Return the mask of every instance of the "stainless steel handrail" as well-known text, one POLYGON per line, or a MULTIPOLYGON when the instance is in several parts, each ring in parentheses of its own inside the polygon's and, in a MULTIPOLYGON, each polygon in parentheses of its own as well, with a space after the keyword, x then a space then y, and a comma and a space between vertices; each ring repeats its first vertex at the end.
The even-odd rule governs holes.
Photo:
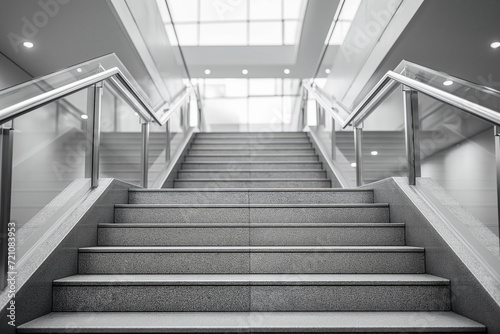
MULTIPOLYGON (((403 85, 404 99, 406 144, 408 164, 408 175, 409 183, 413 185, 416 183, 416 177, 420 175, 419 121, 418 108, 418 94, 421 93, 442 102, 459 109, 466 113, 486 121, 495 126, 495 130, 500 128, 500 113, 487 107, 478 104, 446 91, 396 72, 396 70, 387 72, 375 86, 364 98, 351 113, 337 101, 333 99, 329 103, 320 93, 319 88, 315 87, 310 83, 304 84, 304 92, 311 95, 319 107, 329 112, 334 122, 338 122, 344 129, 350 125, 354 127, 354 134, 356 146, 356 165, 357 185, 363 185, 363 171, 362 150, 361 146, 363 122, 390 93, 399 85, 403 85), (343 110, 349 115, 343 119, 338 110, 343 110)), ((419 65, 413 64, 403 60, 404 69, 408 64, 421 70, 440 75, 444 74, 419 65)), ((472 87, 476 87, 484 91, 486 87, 467 82, 461 79, 446 75, 447 77, 472 87)), ((334 159, 335 128, 332 128, 332 159, 334 159)), ((493 93, 498 94, 495 90, 487 89, 493 93)), ((497 167, 500 176, 500 162, 497 167)), ((500 134, 497 138, 500 146, 500 134)), ((498 186, 500 194, 500 183, 498 186)))
POLYGON ((0 124, 2 124, 47 104, 91 86, 111 78, 116 77, 119 81, 126 89, 112 81, 115 87, 129 99, 133 98, 136 111, 141 115, 144 120, 150 121, 152 119, 162 126, 161 119, 157 116, 155 112, 131 84, 128 80, 117 67, 115 67, 79 80, 75 82, 59 87, 8 107, 0 110, 0 124))
POLYGON ((349 113, 344 106, 334 100, 330 103, 315 89, 317 88, 312 86, 309 81, 306 81, 303 86, 314 99, 326 110, 327 110, 334 119, 341 124, 344 124, 345 118, 349 116, 349 113), (344 116, 341 115, 343 112, 344 116))
POLYGON ((401 84, 429 96, 459 109, 474 116, 487 121, 495 125, 500 126, 500 114, 496 111, 460 97, 451 93, 441 90, 432 86, 416 80, 394 72, 390 70, 379 82, 375 87, 350 115, 344 122, 343 127, 350 125, 355 126, 367 118, 379 103, 382 102, 387 95, 396 85, 401 84))
POLYGON ((190 97, 194 90, 193 90, 192 86, 188 86, 185 90, 185 92, 178 98, 167 108, 167 112, 163 115, 160 118, 160 122, 162 125, 165 124, 172 115, 174 113, 188 101, 190 97))
MULTIPOLYGON (((313 88, 311 83, 307 81, 304 87, 326 111, 327 109, 331 115, 345 128, 350 125, 356 126, 369 116, 372 112, 398 84, 401 84, 445 103, 462 110, 467 113, 487 121, 497 126, 500 126, 500 113, 496 111, 437 88, 420 81, 413 79, 392 71, 388 71, 384 76, 357 106, 350 112, 346 107, 342 106, 334 100, 331 103, 326 100, 317 92, 318 88, 313 88), (348 114, 347 118, 343 118, 334 110, 341 110, 348 114)), ((476 86, 483 88, 483 86, 476 86)))

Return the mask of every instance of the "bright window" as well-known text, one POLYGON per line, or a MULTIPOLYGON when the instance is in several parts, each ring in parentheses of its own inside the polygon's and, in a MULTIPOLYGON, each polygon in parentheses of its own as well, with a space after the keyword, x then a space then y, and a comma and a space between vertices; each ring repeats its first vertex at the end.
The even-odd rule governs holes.
POLYGON ((169 6, 181 45, 192 46, 217 45, 221 46, 230 45, 293 45, 297 43, 299 36, 301 23, 305 12, 305 7, 307 0, 168 0, 169 6))

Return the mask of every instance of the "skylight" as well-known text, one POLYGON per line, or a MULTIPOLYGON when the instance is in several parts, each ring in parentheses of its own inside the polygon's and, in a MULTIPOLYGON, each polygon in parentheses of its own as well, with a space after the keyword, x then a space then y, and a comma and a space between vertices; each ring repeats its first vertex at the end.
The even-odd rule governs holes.
MULTIPOLYGON (((297 43, 299 36, 299 30, 304 16, 306 0, 167 0, 174 22, 179 44, 185 46, 210 46, 283 45, 293 45, 297 43)), ((164 20, 172 44, 178 43, 174 37, 170 20, 164 20)))
POLYGON ((339 10, 336 14, 329 31, 325 44, 334 45, 342 45, 344 42, 351 27, 352 21, 353 21, 360 6, 362 0, 344 0, 339 6, 339 10))

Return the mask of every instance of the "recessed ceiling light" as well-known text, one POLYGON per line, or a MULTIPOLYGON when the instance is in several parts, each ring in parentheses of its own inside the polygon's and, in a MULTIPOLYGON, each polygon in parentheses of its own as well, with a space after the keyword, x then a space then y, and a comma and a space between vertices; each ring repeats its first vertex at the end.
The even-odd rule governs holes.
POLYGON ((284 68, 284 73, 287 74, 291 73, 290 72, 290 71, 287 67, 285 70, 284 68))
POLYGON ((447 81, 443 82, 443 85, 448 86, 452 85, 453 83, 453 81, 449 80, 445 80, 447 81))
POLYGON ((328 74, 330 74, 331 71, 328 67, 326 70, 325 68, 325 73, 328 74))
POLYGON ((356 167, 356 163, 351 163, 351 167, 356 167))
POLYGON ((81 118, 85 120, 88 119, 88 115, 84 114, 83 115, 82 113, 81 118))
POLYGON ((371 151, 371 155, 375 156, 378 155, 378 151, 371 151))
POLYGON ((34 46, 35 45, 31 42, 27 42, 29 41, 25 42, 24 41, 23 46, 25 46, 27 48, 33 48, 34 46))
POLYGON ((242 74, 247 75, 248 74, 248 70, 247 69, 243 69, 242 72, 242 74))
POLYGON ((209 75, 211 72, 211 70, 209 69, 205 69, 204 73, 207 75, 209 75))
POLYGON ((491 49, 492 48, 495 49, 500 47, 500 42, 497 41, 490 44, 491 49))
POLYGON ((77 71, 79 73, 81 73, 83 70, 81 68, 77 68, 76 72, 77 71))

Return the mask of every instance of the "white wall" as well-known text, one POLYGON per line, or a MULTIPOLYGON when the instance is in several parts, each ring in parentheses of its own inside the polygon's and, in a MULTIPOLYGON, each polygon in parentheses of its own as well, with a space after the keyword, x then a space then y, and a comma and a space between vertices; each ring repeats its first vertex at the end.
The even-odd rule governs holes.
POLYGON ((437 153, 422 162, 422 176, 431 178, 447 190, 450 195, 490 228, 498 234, 497 213, 496 177, 495 152, 493 128, 488 129, 458 144, 437 153))
POLYGON ((31 77, 8 59, 7 57, 0 53, 0 90, 13 86, 31 79, 31 77))

